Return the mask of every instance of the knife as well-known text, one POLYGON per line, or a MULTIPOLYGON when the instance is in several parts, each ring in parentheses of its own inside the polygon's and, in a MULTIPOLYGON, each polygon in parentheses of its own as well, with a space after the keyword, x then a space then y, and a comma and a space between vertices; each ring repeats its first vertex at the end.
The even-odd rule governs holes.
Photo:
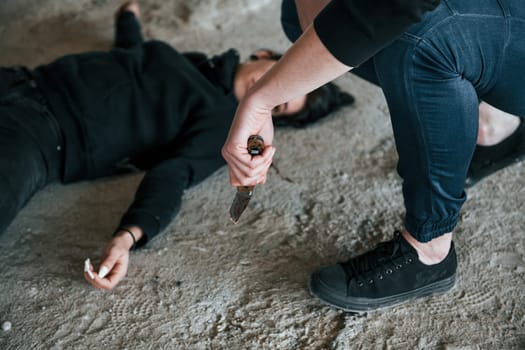
MULTIPOLYGON (((246 208, 253 194, 254 186, 238 186, 236 194, 234 199, 230 208, 230 217, 233 223, 237 223, 241 215, 246 208)), ((259 155, 263 152, 264 148, 264 142, 262 137, 258 135, 252 135, 248 138, 247 147, 248 153, 253 156, 259 155)))

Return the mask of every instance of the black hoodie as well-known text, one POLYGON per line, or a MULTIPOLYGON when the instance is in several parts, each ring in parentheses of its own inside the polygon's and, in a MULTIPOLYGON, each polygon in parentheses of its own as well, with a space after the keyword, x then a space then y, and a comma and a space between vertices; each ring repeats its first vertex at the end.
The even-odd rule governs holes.
POLYGON ((124 12, 117 18, 115 47, 107 52, 93 52, 65 56, 49 64, 37 67, 33 73, 62 129, 65 152, 63 183, 115 174, 118 165, 125 163, 147 170, 132 204, 121 220, 121 225, 137 225, 146 233, 139 246, 160 232, 178 211, 184 189, 198 183, 225 164, 221 154, 238 102, 233 93, 233 78, 239 63, 239 55, 234 49, 209 59, 202 53, 181 54, 168 44, 158 41, 143 41, 139 22, 131 12, 124 12))

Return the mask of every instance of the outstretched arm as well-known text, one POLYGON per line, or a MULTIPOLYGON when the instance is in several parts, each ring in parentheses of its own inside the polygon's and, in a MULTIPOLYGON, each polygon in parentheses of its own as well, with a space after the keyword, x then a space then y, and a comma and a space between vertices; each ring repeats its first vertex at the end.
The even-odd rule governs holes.
POLYGON ((127 1, 115 12, 115 41, 114 46, 119 48, 128 49, 135 46, 141 45, 143 41, 139 19, 140 19, 140 10, 137 1, 127 1))
MULTIPOLYGON (((401 34, 408 26, 420 20, 424 13, 433 9, 439 4, 439 0, 331 0, 317 15, 301 36, 288 51, 248 92, 239 105, 222 153, 229 166, 231 185, 236 186, 264 183, 274 150, 272 146, 267 146, 262 156, 250 157, 245 151, 244 143, 251 134, 261 134, 267 143, 272 143, 271 111, 275 106, 294 99, 336 78, 352 68, 362 63, 401 34)), ((314 15, 319 9, 308 10, 309 15, 314 15)))
POLYGON ((114 237, 105 247, 103 257, 98 267, 98 273, 93 274, 95 278, 91 278, 88 273, 84 273, 86 280, 95 287, 108 290, 112 289, 126 276, 129 260, 129 251, 135 243, 137 247, 142 246, 164 229, 179 210, 183 192, 189 185, 192 171, 191 164, 182 159, 174 158, 160 163, 146 173, 138 188, 133 202, 121 219, 119 226, 114 237), (128 231, 132 231, 133 237, 128 231))
POLYGON ((98 273, 92 272, 93 278, 87 273, 83 274, 87 281, 97 288, 109 290, 114 288, 126 275, 129 261, 129 251, 135 243, 137 247, 142 246, 162 231, 179 211, 184 190, 189 187, 201 181, 225 163, 220 157, 215 156, 210 158, 191 159, 185 158, 174 158, 163 161, 146 173, 135 195, 135 199, 121 220, 115 235, 105 248, 103 257, 98 267, 98 273))

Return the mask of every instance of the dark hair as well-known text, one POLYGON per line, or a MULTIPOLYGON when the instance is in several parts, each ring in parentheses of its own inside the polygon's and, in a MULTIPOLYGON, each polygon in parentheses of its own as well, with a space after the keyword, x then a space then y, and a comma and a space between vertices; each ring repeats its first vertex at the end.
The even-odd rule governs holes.
POLYGON ((327 116, 333 112, 344 106, 353 104, 355 100, 353 96, 341 90, 338 86, 333 83, 328 83, 307 94, 305 106, 297 113, 290 115, 273 117, 273 122, 274 126, 279 127, 289 126, 297 128, 302 128, 319 120, 327 116))
MULTIPOLYGON (((284 127, 288 126, 298 128, 302 128, 323 118, 342 107, 353 104, 355 100, 353 96, 348 93, 343 91, 335 84, 330 82, 318 88, 307 94, 305 105, 299 112, 290 115, 278 116, 273 117, 273 124, 277 127, 284 127)), ((271 50, 265 49, 260 49, 270 52, 268 59, 278 60, 283 56, 271 50)), ((257 56, 251 54, 250 60, 258 60, 257 56)))

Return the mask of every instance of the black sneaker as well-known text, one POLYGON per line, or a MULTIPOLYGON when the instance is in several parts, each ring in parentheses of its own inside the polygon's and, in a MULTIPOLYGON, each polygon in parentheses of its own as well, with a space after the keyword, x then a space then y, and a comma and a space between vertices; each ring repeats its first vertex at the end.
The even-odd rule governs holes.
POLYGON ((405 303, 413 299, 445 292, 453 288, 455 281, 455 274, 457 266, 457 261, 453 242, 447 257, 441 262, 434 265, 424 265, 418 258, 416 250, 397 231, 394 240, 381 243, 373 250, 343 263, 322 268, 311 276, 309 286, 311 293, 325 303, 343 310, 353 312, 365 312, 389 307, 405 303))
POLYGON ((472 186, 482 179, 507 166, 525 159, 525 123, 522 119, 520 124, 516 130, 508 137, 496 145, 490 146, 476 146, 468 171, 467 177, 465 183, 465 187, 467 188, 472 186))

